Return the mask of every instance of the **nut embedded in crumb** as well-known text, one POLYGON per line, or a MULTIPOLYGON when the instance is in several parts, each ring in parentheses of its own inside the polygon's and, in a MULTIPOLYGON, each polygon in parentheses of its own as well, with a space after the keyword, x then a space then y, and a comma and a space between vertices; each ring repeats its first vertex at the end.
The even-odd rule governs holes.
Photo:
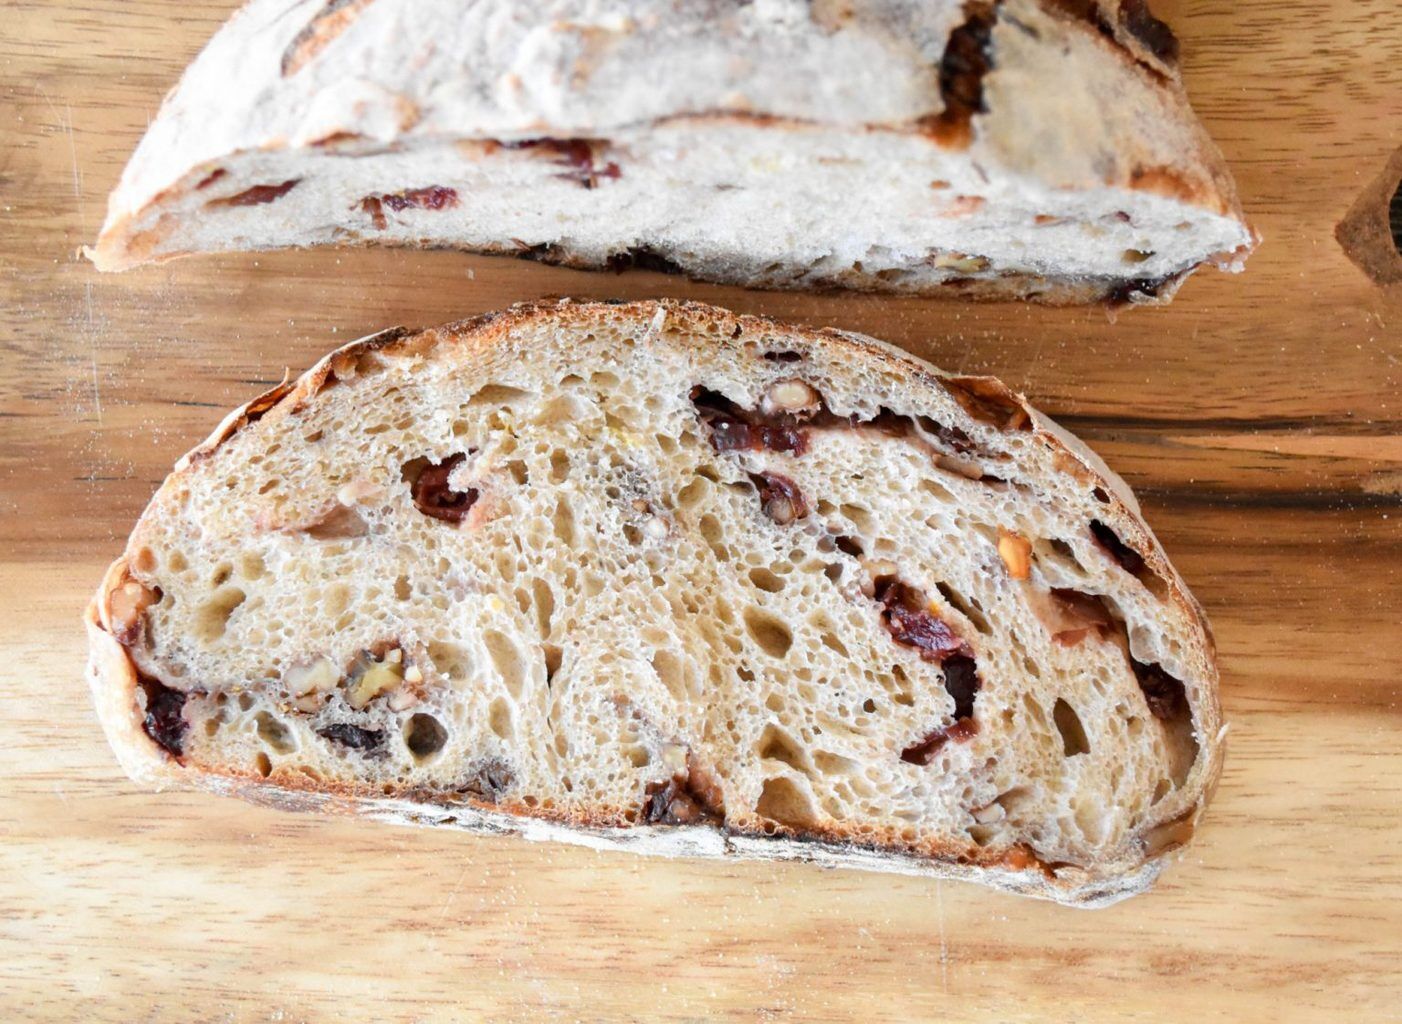
POLYGON ((325 692, 334 688, 340 676, 334 665, 326 657, 320 657, 309 663, 293 665, 283 673, 283 683, 289 693, 295 697, 301 697, 314 692, 325 692))
POLYGON ((987 257, 958 253, 941 253, 935 257, 933 263, 936 268, 952 270, 961 273, 974 273, 987 269, 991 263, 987 257))
POLYGON ((1027 539, 1017 534, 1000 529, 998 535, 998 551, 1011 577, 1017 580, 1027 580, 1030 575, 1030 566, 1031 544, 1027 539))
POLYGON ((357 710, 363 709, 369 702, 384 692, 397 688, 403 680, 404 670, 400 664, 402 652, 395 649, 388 652, 381 661, 372 661, 360 676, 354 680, 348 690, 346 700, 351 707, 357 710))
POLYGON ((776 382, 769 387, 761 401, 761 411, 767 415, 792 414, 816 412, 819 407, 819 393, 805 382, 797 379, 787 379, 776 382))
POLYGON ((108 599, 109 622, 113 636, 122 644, 129 645, 135 641, 140 634, 144 614, 147 608, 161 598, 159 588, 148 588, 128 577, 119 587, 112 591, 108 599))

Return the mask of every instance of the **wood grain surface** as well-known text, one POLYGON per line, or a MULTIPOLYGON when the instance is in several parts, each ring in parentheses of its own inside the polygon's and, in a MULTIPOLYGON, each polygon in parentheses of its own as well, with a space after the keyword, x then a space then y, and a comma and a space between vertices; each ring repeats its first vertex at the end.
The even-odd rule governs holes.
POLYGON ((1334 228, 1402 144, 1402 23, 1395 0, 1188 0, 1157 5, 1184 38, 1186 82, 1201 114, 1226 152, 1264 244, 1241 277, 1201 273, 1169 308, 1120 314, 855 297, 751 293, 643 273, 593 275, 445 252, 321 251, 189 260, 116 277, 97 275, 74 251, 95 236, 108 191, 164 92, 232 5, 167 0, 0 3, 0 615, 8 655, 0 669, 0 1019, 7 1021, 916 1021, 1297 1021, 1402 1019, 1402 369, 1402 285, 1377 286, 1342 253, 1334 228), (883 336, 947 367, 999 374, 1095 446, 1138 490, 1151 523, 1213 617, 1225 672, 1223 702, 1232 727, 1226 773, 1198 839, 1152 893, 1100 912, 1072 911, 962 885, 787 866, 670 862, 277 813, 200 795, 142 793, 122 777, 99 732, 82 681, 81 607, 165 471, 232 406, 336 344, 394 323, 427 324, 549 294, 685 297, 883 336))

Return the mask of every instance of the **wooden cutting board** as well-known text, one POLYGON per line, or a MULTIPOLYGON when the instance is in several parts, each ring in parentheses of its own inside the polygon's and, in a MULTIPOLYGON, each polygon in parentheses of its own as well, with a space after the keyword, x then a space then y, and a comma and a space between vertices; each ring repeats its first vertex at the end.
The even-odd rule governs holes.
MULTIPOLYGON (((1402 386, 1402 285, 1378 284, 1343 255, 1335 226, 1380 177, 1402 141, 1402 23, 1395 1, 1186 0, 1159 6, 1184 38, 1186 79, 1198 109, 1226 152, 1265 243, 1240 278, 1203 271, 1169 308, 1120 314, 852 297, 751 293, 648 274, 592 275, 444 252, 334 251, 196 259, 116 277, 98 275, 73 252, 96 233, 109 189, 163 93, 232 5, 146 0, 0 4, 0 618, 8 651, 0 678, 0 1020, 89 1021, 1019 1020, 1378 1021, 1402 1017, 1402 386), (545 295, 685 297, 883 336, 947 367, 999 374, 1091 443, 1136 487, 1151 521, 1213 618, 1222 655, 1231 741, 1225 776, 1199 839, 1152 893, 1100 912, 1072 911, 964 885, 789 866, 673 862, 276 813, 206 796, 142 793, 124 779, 100 736, 82 681, 81 606, 167 468, 232 406, 336 344, 396 322, 427 324, 545 295)), ((1402 263, 1374 230, 1373 274, 1402 279, 1402 263)))

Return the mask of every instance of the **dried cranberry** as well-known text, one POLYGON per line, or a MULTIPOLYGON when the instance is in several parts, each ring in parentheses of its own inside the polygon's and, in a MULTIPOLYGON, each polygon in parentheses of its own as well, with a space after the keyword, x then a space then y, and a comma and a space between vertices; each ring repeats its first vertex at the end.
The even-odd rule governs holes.
POLYGON ((977 722, 970 717, 958 718, 952 725, 937 730, 916 743, 904 749, 901 754, 901 760, 913 764, 923 766, 931 764, 940 749, 948 742, 961 742, 970 738, 978 732, 977 722))
POLYGON ((1186 709, 1187 699, 1183 682, 1170 675, 1159 664, 1147 664, 1131 659, 1132 667, 1153 717, 1167 721, 1181 716, 1186 709))
POLYGON ((789 415, 766 417, 755 411, 743 410, 720 393, 697 387, 693 393, 692 400, 699 416, 709 427, 712 446, 718 452, 745 450, 755 451, 762 450, 799 455, 806 453, 808 445, 808 433, 798 427, 804 417, 789 415))
POLYGON ((968 5, 972 8, 965 21, 950 33, 938 67, 938 83, 944 109, 933 125, 936 136, 955 146, 967 146, 971 139, 971 123, 974 115, 986 111, 983 93, 983 78, 992 69, 991 46, 992 31, 997 18, 992 4, 980 2, 968 5))
POLYGON ((257 185, 232 196, 211 201, 210 206, 250 206, 270 203, 287 194, 298 184, 301 179, 292 179, 276 185, 257 185))
POLYGON ((361 211, 370 216, 374 227, 378 230, 384 230, 388 223, 383 211, 383 205, 380 198, 375 196, 366 196, 360 203, 361 211))
POLYGON ((416 507, 426 515, 451 523, 459 523, 466 517, 479 496, 479 491, 470 488, 464 491, 454 491, 449 485, 449 476, 466 459, 464 454, 458 453, 438 464, 430 464, 423 467, 411 484, 411 494, 416 507))
POLYGON ((923 660, 941 663, 953 655, 969 656, 971 652, 966 643, 954 633, 946 623, 928 610, 928 601, 923 593, 893 577, 879 577, 876 582, 875 597, 883 606, 882 619, 896 643, 917 649, 923 660))
POLYGON ((557 139, 545 138, 506 143, 508 149, 535 149, 556 154, 561 159, 557 162, 571 169, 555 177, 577 183, 588 189, 596 188, 600 179, 616 180, 621 177, 621 170, 618 164, 611 161, 600 167, 595 164, 595 152, 605 144, 597 140, 582 138, 571 138, 557 139))
POLYGON ((367 729, 348 723, 337 723, 316 730, 321 737, 352 749, 369 752, 379 749, 383 742, 383 731, 367 729))
POLYGON ((780 525, 787 525, 808 515, 810 509, 801 491, 795 482, 782 474, 764 472, 750 475, 750 479, 759 492, 762 508, 767 516, 780 525))
POLYGON ((443 186, 432 186, 423 188, 412 189, 393 194, 386 194, 379 197, 384 206, 395 212, 413 208, 435 210, 442 210, 458 206, 458 194, 455 189, 443 186))
POLYGON ((143 721, 143 730, 156 743, 174 757, 180 757, 183 752, 183 739, 188 727, 182 713, 187 697, 187 693, 167 687, 157 680, 143 677, 139 682, 146 696, 146 711, 143 721))
POLYGON ((1179 43, 1169 26, 1154 16, 1145 0, 1122 0, 1120 7, 1120 18, 1127 31, 1137 39, 1148 51, 1165 64, 1172 65, 1177 62, 1179 55, 1179 43))
POLYGON ((1120 566, 1133 575, 1140 576, 1146 569, 1143 557, 1136 551, 1125 544, 1111 528, 1098 520, 1091 520, 1090 530, 1094 538, 1120 566))

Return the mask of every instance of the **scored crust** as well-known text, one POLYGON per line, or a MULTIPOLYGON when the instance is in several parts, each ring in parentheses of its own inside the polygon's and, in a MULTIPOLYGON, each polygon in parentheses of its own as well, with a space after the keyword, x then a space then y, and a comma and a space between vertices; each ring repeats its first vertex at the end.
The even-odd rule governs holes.
MULTIPOLYGON (((211 249, 267 248, 289 244, 390 244, 510 252, 581 268, 669 267, 698 278, 758 287, 832 288, 1050 302, 1166 303, 1186 275, 1203 263, 1238 270, 1254 243, 1221 156, 1187 105, 1167 30, 1141 2, 941 1, 912 7, 896 0, 848 4, 753 4, 729 13, 708 5, 632 0, 608 14, 499 0, 469 7, 459 0, 253 1, 217 34, 164 104, 109 201, 108 219, 90 255, 101 270, 124 268, 211 249), (793 165, 778 195, 808 175, 833 194, 864 189, 877 209, 893 204, 863 252, 819 239, 792 209, 757 227, 747 244, 723 242, 690 224, 682 231, 677 215, 622 226, 614 238, 606 226, 636 202, 607 207, 610 194, 628 195, 637 173, 662 175, 637 186, 648 197, 669 172, 697 182, 694 194, 675 189, 677 207, 712 201, 710 190, 753 187, 698 179, 689 149, 737 172, 778 161, 793 165), (483 195, 475 162, 525 159, 526 148, 549 142, 567 156, 564 174, 548 170, 512 187, 548 189, 554 178, 578 177, 578 193, 554 192, 546 201, 578 218, 555 233, 530 218, 467 212, 483 195), (1017 205, 1018 218, 989 229, 1016 233, 1041 256, 1018 264, 1011 253, 970 272, 947 237, 903 236, 900 224, 973 200, 1017 205), (433 183, 418 176, 462 174, 462 209, 390 216, 389 231, 377 204, 374 223, 337 207, 330 222, 322 194, 345 176, 364 179, 363 189, 416 190, 433 183), (1132 231, 1114 221, 1115 202, 1155 223, 1164 252, 1134 266, 1149 227, 1132 231), (815 177, 824 167, 850 163, 860 138, 869 166, 861 182, 815 177), (272 189, 238 217, 206 228, 192 222, 228 216, 231 189, 272 189), (1130 262, 1086 271, 1081 249, 1110 246, 1130 262), (1061 228, 1036 221, 1084 217, 1087 236, 1044 241, 1061 228), (612 147, 597 167, 568 166, 579 146, 612 147), (758 251, 765 234, 794 233, 789 250, 758 251), (870 181, 895 166, 908 178, 895 192, 870 181), (1204 221, 1178 240, 1170 225, 1181 216, 1204 221), (309 181, 283 198, 278 191, 306 171, 309 181), (973 54, 992 46, 999 59, 982 67, 973 54), (383 169, 342 169, 383 159, 383 169), (227 103, 228 82, 246 101, 227 103)), ((714 236, 742 230, 745 217, 717 226, 714 236)))
POLYGON ((823 864, 972 879, 1016 891, 1086 906, 1102 905, 1147 887, 1160 870, 1163 854, 1187 839, 1206 803, 1221 767, 1223 730, 1216 695, 1215 651, 1202 613, 1140 517, 1128 488, 1087 449, 993 378, 959 378, 937 370, 896 349, 860 335, 834 330, 808 331, 692 303, 585 304, 566 301, 529 304, 422 333, 396 328, 341 347, 294 381, 286 381, 231 413, 207 440, 183 457, 161 491, 179 487, 181 479, 252 423, 290 417, 327 388, 354 377, 361 360, 371 353, 432 357, 440 349, 461 354, 488 354, 518 329, 546 321, 566 331, 618 319, 760 333, 821 343, 847 353, 852 360, 884 364, 917 381, 955 381, 1017 404, 1030 416, 1035 434, 1060 451, 1059 468, 1106 495, 1103 517, 1167 584, 1170 601, 1194 624, 1197 649, 1186 654, 1204 681, 1190 697, 1200 752, 1181 792, 1165 802, 1143 827, 1141 853, 1083 869, 1059 865, 1055 872, 1025 848, 975 855, 930 843, 913 847, 893 833, 875 837, 831 823, 812 829, 762 829, 757 820, 729 822, 723 831, 707 825, 623 826, 618 807, 551 810, 509 802, 411 800, 383 795, 374 787, 280 775, 269 783, 255 774, 183 768, 142 729, 138 671, 126 647, 113 634, 111 597, 126 577, 129 552, 111 566, 85 617, 90 641, 89 677, 100 719, 126 772, 140 783, 201 788, 288 809, 311 809, 486 832, 503 832, 653 853, 813 860, 823 864))

